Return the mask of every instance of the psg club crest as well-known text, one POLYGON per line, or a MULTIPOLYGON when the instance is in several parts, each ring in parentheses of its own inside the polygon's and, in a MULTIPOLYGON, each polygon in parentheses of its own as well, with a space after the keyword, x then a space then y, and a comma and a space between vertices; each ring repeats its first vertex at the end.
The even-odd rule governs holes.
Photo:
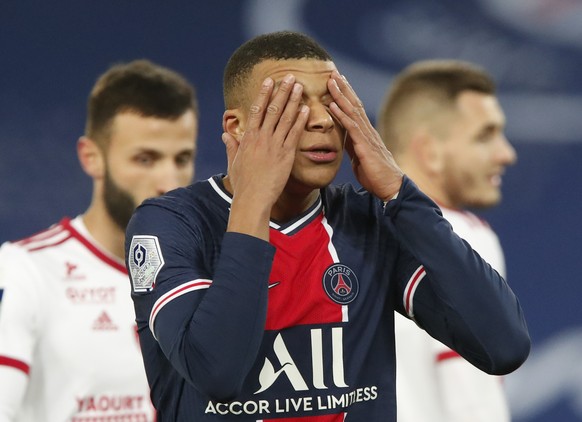
POLYGON ((133 236, 130 248, 130 255, 128 259, 128 267, 131 277, 134 292, 146 292, 151 290, 155 284, 155 280, 164 263, 157 236, 133 236))
POLYGON ((324 273, 322 282, 326 294, 335 302, 341 305, 345 305, 348 304, 354 300, 358 294, 359 290, 359 282, 354 272, 348 267, 342 264, 333 264, 328 267, 324 273))

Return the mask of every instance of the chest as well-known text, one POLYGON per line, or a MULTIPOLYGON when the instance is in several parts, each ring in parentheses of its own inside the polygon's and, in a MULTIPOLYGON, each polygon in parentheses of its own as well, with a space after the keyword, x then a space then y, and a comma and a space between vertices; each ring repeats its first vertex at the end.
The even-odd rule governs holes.
POLYGON ((372 253, 365 252, 366 234, 360 233, 348 242, 333 234, 337 231, 321 215, 299 231, 292 235, 287 235, 271 228, 270 241, 276 248, 276 252, 269 281, 269 295, 267 325, 267 330, 278 330, 297 325, 340 323, 350 321, 368 300, 386 296, 388 282, 380 283, 380 277, 374 275, 378 269, 378 250, 372 253))
POLYGON ((66 253, 53 254, 38 259, 37 263, 43 274, 41 280, 42 300, 38 324, 38 342, 37 353, 45 360, 56 366, 66 366, 78 373, 98 374, 104 370, 110 371, 111 364, 124 365, 139 357, 139 347, 137 340, 134 311, 130 295, 130 287, 127 275, 115 268, 108 265, 92 255, 72 249, 66 253))

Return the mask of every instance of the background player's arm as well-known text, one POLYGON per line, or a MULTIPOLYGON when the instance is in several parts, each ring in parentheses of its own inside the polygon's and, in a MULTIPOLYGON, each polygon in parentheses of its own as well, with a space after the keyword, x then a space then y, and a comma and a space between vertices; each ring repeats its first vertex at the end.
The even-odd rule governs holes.
POLYGON ((406 177, 398 198, 388 203, 385 212, 390 218, 390 222, 404 246, 424 266, 418 272, 426 271, 426 277, 419 282, 415 291, 406 292, 407 286, 402 286, 400 300, 411 300, 404 304, 405 314, 415 319, 429 334, 453 349, 478 368, 490 374, 506 374, 518 368, 529 355, 530 339, 522 310, 515 296, 503 278, 472 249, 469 244, 461 239, 453 232, 449 223, 443 218, 437 206, 406 177))
POLYGON ((0 250, 0 287, 4 289, 2 300, 0 304, 0 422, 13 422, 20 409, 27 387, 29 378, 28 373, 36 337, 36 328, 37 312, 41 307, 37 300, 39 292, 33 285, 38 275, 20 250, 9 244, 5 244, 0 250))

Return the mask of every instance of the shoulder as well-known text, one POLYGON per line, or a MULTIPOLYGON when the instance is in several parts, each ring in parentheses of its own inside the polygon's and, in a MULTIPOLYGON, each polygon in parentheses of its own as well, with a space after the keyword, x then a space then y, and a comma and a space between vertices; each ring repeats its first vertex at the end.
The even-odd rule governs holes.
POLYGON ((487 221, 468 210, 460 209, 453 209, 440 206, 444 217, 448 221, 453 225, 453 229, 459 234, 476 233, 482 232, 491 235, 496 235, 487 221))
POLYGON ((220 206, 220 196, 217 190, 217 179, 221 176, 217 175, 205 180, 194 183, 186 187, 176 189, 158 197, 147 199, 138 207, 137 212, 144 208, 151 207, 162 209, 169 213, 186 214, 190 214, 194 211, 204 211, 215 204, 220 206))
POLYGON ((0 250, 2 255, 11 254, 20 254, 27 255, 42 251, 47 251, 56 248, 65 242, 73 236, 73 232, 71 227, 69 218, 65 217, 59 222, 52 225, 48 228, 23 238, 6 242, 2 246, 0 250))
POLYGON ((443 213, 443 216, 449 220, 462 222, 470 226, 482 226, 489 227, 489 224, 483 219, 472 212, 465 209, 461 209, 449 208, 441 205, 440 207, 443 213))
POLYGON ((53 225, 46 229, 21 239, 5 242, 0 248, 0 283, 4 283, 8 279, 16 277, 18 275, 21 280, 29 280, 35 277, 40 277, 47 269, 44 263, 49 262, 55 254, 59 254, 63 244, 73 237, 70 226, 70 218, 63 218, 60 222, 53 225), (24 274, 28 275, 25 277, 20 277, 24 274))
POLYGON ((230 203, 217 192, 216 185, 221 176, 217 175, 203 181, 197 182, 189 186, 171 191, 162 196, 146 200, 139 206, 131 219, 126 232, 126 240, 134 236, 155 236, 176 241, 180 239, 204 238, 209 230, 217 230, 226 224, 230 203))

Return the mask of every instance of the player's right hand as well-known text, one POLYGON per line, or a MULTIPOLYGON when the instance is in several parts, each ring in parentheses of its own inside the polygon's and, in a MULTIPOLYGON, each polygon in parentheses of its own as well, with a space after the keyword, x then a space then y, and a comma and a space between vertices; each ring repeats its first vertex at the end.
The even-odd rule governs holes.
POLYGON ((310 108, 301 104, 303 88, 301 84, 295 82, 295 77, 290 74, 285 76, 277 88, 271 78, 265 79, 258 95, 249 110, 244 133, 239 141, 226 132, 222 135, 226 146, 228 161, 228 180, 233 196, 229 231, 234 226, 245 225, 244 232, 257 230, 254 224, 265 225, 268 238, 268 222, 271 209, 281 194, 288 180, 295 158, 297 145, 306 125, 310 108))

